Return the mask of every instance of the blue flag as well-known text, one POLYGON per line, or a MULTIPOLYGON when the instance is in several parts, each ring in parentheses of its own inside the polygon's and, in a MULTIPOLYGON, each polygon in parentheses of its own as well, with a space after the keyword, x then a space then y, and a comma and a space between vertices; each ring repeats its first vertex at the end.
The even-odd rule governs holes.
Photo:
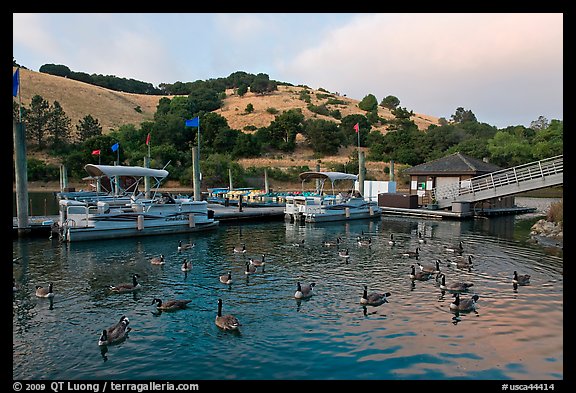
POLYGON ((19 68, 17 68, 17 69, 13 75, 13 95, 15 98, 18 94, 19 84, 19 68))
POLYGON ((195 117, 195 118, 189 120, 185 120, 185 126, 188 127, 199 127, 199 117, 195 117))
POLYGON ((115 152, 117 151, 119 147, 119 143, 118 142, 116 143, 115 144, 111 146, 112 151, 115 152))

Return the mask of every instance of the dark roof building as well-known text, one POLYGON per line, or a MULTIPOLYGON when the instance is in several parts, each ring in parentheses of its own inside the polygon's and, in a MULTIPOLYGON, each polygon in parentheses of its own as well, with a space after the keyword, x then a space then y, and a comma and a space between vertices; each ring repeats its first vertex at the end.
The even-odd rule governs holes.
POLYGON ((465 175, 472 177, 482 175, 503 169, 496 165, 457 152, 448 156, 444 157, 409 168, 404 170, 404 173, 414 176, 426 176, 465 175))

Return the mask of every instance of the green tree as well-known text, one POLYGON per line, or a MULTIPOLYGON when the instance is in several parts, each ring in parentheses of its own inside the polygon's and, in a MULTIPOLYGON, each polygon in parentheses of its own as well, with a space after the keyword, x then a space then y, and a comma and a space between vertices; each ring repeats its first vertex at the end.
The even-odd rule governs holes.
POLYGON ((490 151, 491 161, 495 164, 502 167, 510 167, 520 165, 532 161, 532 148, 529 142, 525 139, 519 136, 503 131, 498 131, 493 138, 488 141, 488 150, 490 151))
POLYGON ((68 67, 64 65, 48 64, 44 64, 39 68, 39 72, 64 77, 69 77, 71 73, 71 71, 68 67))
POLYGON ((239 133, 234 147, 232 153, 233 158, 246 157, 256 157, 260 155, 261 151, 261 144, 254 135, 242 133, 239 133))
POLYGON ((469 121, 475 122, 477 121, 476 117, 471 110, 466 110, 462 107, 458 107, 455 112, 451 117, 452 121, 456 123, 461 123, 469 121))
POLYGON ((222 105, 222 99, 220 98, 219 91, 206 87, 200 87, 192 90, 188 96, 188 113, 192 116, 196 116, 200 112, 210 112, 220 108, 222 105))
POLYGON ((58 101, 54 101, 53 105, 50 109, 46 130, 49 136, 49 141, 52 147, 58 150, 63 146, 70 143, 71 129, 70 131, 71 119, 66 114, 58 101))
POLYGON ((378 108, 378 103, 376 97, 372 94, 368 94, 362 99, 358 105, 359 108, 365 111, 369 112, 374 110, 378 108))
POLYGON ((400 104, 400 100, 396 97, 391 95, 389 95, 383 99, 379 105, 390 110, 392 110, 396 108, 400 104))
POLYGON ((254 110, 253 104, 252 103, 248 103, 245 109, 245 113, 249 114, 250 112, 251 114, 254 110))
POLYGON ((302 132, 303 126, 304 116, 299 110, 291 109, 275 117, 275 120, 267 127, 268 131, 269 141, 270 146, 285 151, 293 151, 295 148, 296 135, 302 132))
POLYGON ((542 130, 547 128, 550 124, 547 118, 543 116, 539 116, 537 120, 531 122, 530 127, 532 129, 536 131, 542 130))
POLYGON ((48 122, 50 111, 50 105, 45 99, 38 95, 35 95, 31 101, 30 108, 26 113, 25 123, 27 131, 27 135, 38 147, 41 151, 45 147, 46 143, 45 136, 47 132, 48 122))
POLYGON ((366 116, 359 114, 354 114, 346 116, 342 119, 339 127, 342 135, 341 142, 342 146, 358 145, 358 138, 360 138, 360 146, 366 146, 366 142, 370 133, 371 129, 371 125, 366 116), (355 130, 354 125, 359 124, 359 135, 355 130))
POLYGON ((538 131, 532 141, 532 154, 535 160, 540 160, 563 154, 563 122, 558 120, 552 120, 546 128, 538 131))
POLYGON ((248 85, 244 83, 243 83, 239 85, 237 89, 237 94, 241 97, 243 97, 248 91, 248 85))
POLYGON ((332 155, 337 154, 341 143, 340 142, 342 135, 337 124, 331 121, 320 119, 308 119, 304 125, 304 132, 303 132, 308 143, 315 153, 318 153, 326 155, 332 155))
MULTIPOLYGON (((223 139, 222 133, 227 134, 230 128, 226 119, 217 113, 211 112, 205 114, 200 120, 202 125, 201 130, 201 142, 202 150, 208 153, 213 153, 221 151, 220 149, 225 149, 226 141, 221 140, 223 139), (217 147, 218 144, 221 147, 217 147)), ((236 139, 236 134, 230 134, 230 136, 236 139)), ((232 148, 226 152, 228 152, 232 152, 232 148)))
POLYGON ((84 118, 79 120, 79 124, 75 125, 78 132, 78 137, 80 141, 84 141, 90 138, 95 136, 102 135, 102 127, 99 123, 98 119, 93 118, 90 114, 84 117, 84 118))
POLYGON ((398 107, 390 112, 395 116, 394 120, 389 121, 388 131, 392 131, 404 129, 404 130, 409 129, 416 127, 415 123, 411 119, 414 115, 413 110, 409 111, 403 107, 398 107))
POLYGON ((250 86, 250 91, 256 94, 263 94, 271 92, 277 90, 277 83, 270 80, 268 75, 263 73, 258 73, 255 77, 250 86))

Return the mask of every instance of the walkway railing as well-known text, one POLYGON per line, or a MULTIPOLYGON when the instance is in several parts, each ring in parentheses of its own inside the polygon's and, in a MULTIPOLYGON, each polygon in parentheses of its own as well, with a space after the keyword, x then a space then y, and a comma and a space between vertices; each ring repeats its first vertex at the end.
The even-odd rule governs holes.
POLYGON ((516 193, 557 185, 563 183, 563 155, 553 157, 532 163, 521 165, 465 180, 437 187, 431 190, 431 195, 438 203, 440 207, 450 206, 452 202, 471 202, 509 195, 516 193))

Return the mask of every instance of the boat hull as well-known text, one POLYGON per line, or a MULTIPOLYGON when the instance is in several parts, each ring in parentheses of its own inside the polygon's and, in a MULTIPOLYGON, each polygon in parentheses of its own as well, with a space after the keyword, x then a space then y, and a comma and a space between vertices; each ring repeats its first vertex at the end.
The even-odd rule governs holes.
POLYGON ((71 242, 95 240, 102 240, 145 236, 177 234, 195 232, 216 229, 219 225, 219 221, 214 221, 202 224, 191 227, 187 224, 164 226, 149 226, 140 230, 134 227, 128 228, 98 228, 94 227, 78 228, 68 228, 65 238, 66 241, 71 242))
MULTIPOLYGON (((382 209, 378 206, 372 203, 348 204, 336 204, 310 203, 303 202, 292 204, 288 203, 284 212, 286 220, 312 223, 315 222, 321 222, 344 221, 362 219, 369 219, 381 217, 382 213, 382 209)), ((307 201, 313 201, 309 197, 307 201)))
POLYGON ((347 217, 346 213, 337 213, 339 214, 331 213, 317 213, 310 213, 303 216, 304 222, 311 223, 325 222, 342 221, 354 220, 363 219, 373 219, 381 217, 381 211, 375 211, 371 214, 370 211, 362 211, 360 212, 351 212, 347 217))
POLYGON ((61 240, 71 242, 91 240, 110 239, 195 232, 212 229, 219 226, 219 221, 214 219, 214 212, 208 209, 205 201, 193 201, 189 200, 165 204, 154 201, 135 202, 127 206, 110 208, 106 202, 98 202, 96 206, 73 200, 60 200, 60 217, 57 229, 61 240))

